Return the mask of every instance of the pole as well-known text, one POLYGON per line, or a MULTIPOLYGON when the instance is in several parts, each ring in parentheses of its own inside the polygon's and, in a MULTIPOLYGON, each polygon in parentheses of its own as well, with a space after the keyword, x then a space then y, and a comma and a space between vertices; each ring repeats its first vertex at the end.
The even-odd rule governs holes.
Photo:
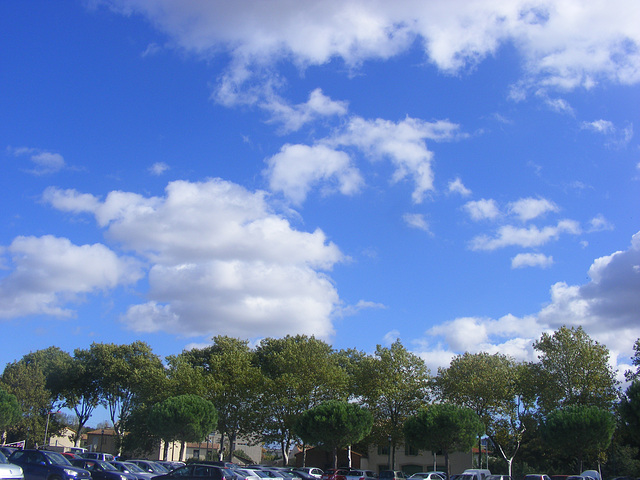
POLYGON ((50 416, 51 412, 48 412, 47 417, 45 432, 44 437, 43 446, 46 446, 47 444, 48 427, 49 423, 50 416))

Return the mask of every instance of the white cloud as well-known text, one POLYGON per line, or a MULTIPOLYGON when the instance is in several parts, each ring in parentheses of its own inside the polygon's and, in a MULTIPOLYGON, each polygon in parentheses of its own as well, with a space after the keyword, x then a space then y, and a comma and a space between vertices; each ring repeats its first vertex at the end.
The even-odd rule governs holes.
POLYGON ((480 200, 467 202, 463 207, 474 221, 478 221, 487 219, 492 220, 498 218, 500 215, 500 210, 494 199, 482 199, 480 200))
POLYGON ((290 132, 299 130, 302 126, 320 117, 339 116, 346 115, 348 110, 346 102, 335 101, 323 94, 322 90, 318 88, 312 91, 307 102, 293 106, 288 105, 281 97, 274 96, 266 101, 260 106, 271 113, 273 121, 281 123, 285 132, 290 132))
POLYGON ((590 122, 584 122, 580 125, 582 129, 591 131, 598 134, 604 135, 607 139, 607 145, 618 148, 624 147, 630 142, 633 137, 633 127, 632 123, 621 129, 617 127, 610 121, 601 119, 590 122))
POLYGON ((426 232, 430 232, 429 224, 425 218, 423 214, 417 214, 405 213, 402 218, 406 224, 413 228, 425 231, 426 232))
POLYGON ((581 128, 604 134, 611 133, 615 131, 615 127, 613 123, 609 121, 600 119, 592 122, 584 122, 581 124, 581 128))
POLYGON ((536 359, 531 344, 545 332, 551 332, 565 325, 571 327, 582 326, 591 337, 607 346, 611 353, 611 361, 621 374, 627 366, 629 356, 633 355, 633 344, 640 335, 640 325, 636 319, 640 306, 640 231, 632 237, 631 246, 626 250, 596 259, 587 272, 591 280, 583 285, 570 285, 560 281, 551 286, 549 303, 534 315, 519 318, 509 314, 497 319, 472 317, 458 318, 430 328, 420 342, 420 356, 428 359, 431 351, 437 351, 439 355, 483 352, 509 354, 519 360, 531 361, 536 359))
POLYGON ((449 182, 448 187, 448 193, 456 193, 464 197, 471 195, 472 191, 465 187, 459 177, 449 182))
POLYGON ((162 162, 155 162, 150 168, 149 166, 149 171, 152 175, 159 176, 166 172, 170 168, 166 163, 162 162))
POLYGON ((531 267, 537 267, 546 268, 550 267, 553 263, 553 257, 549 256, 539 253, 534 254, 532 253, 521 253, 512 258, 511 267, 514 269, 518 268, 531 267))
POLYGON ((576 235, 582 233, 578 223, 572 220, 560 220, 556 226, 548 226, 540 229, 534 225, 527 228, 520 228, 508 225, 499 228, 496 235, 492 238, 485 235, 481 235, 474 238, 470 243, 471 250, 493 250, 510 246, 531 247, 535 247, 543 245, 558 238, 561 234, 566 233, 576 235))
MULTIPOLYGON (((253 89, 257 82, 273 81, 267 67, 285 58, 300 67, 324 64, 339 57, 352 69, 368 59, 386 59, 404 52, 418 41, 423 47, 428 60, 444 72, 452 73, 471 68, 506 44, 514 45, 521 56, 524 72, 519 88, 522 95, 528 90, 590 88, 603 81, 632 85, 640 80, 640 34, 637 27, 640 15, 633 0, 597 0, 578 3, 572 0, 493 2, 478 0, 454 0, 444 3, 406 0, 393 2, 375 1, 368 2, 328 0, 311 4, 283 1, 265 3, 258 0, 245 0, 231 6, 223 2, 177 2, 170 0, 104 0, 111 6, 127 14, 135 12, 143 14, 158 28, 169 35, 177 46, 201 55, 215 55, 226 50, 232 57, 229 66, 219 85, 222 97, 253 89)), ((566 101, 547 99, 556 107, 566 109, 566 101)))
POLYGON ((17 157, 21 157, 26 156, 33 163, 34 167, 26 171, 35 175, 42 175, 56 173, 66 166, 63 156, 57 153, 46 151, 39 149, 24 147, 13 148, 9 147, 8 152, 17 157))
POLYGON ((458 137, 459 125, 444 120, 433 122, 425 122, 421 120, 408 117, 404 120, 396 123, 388 120, 378 119, 371 121, 356 117, 352 117, 345 131, 326 141, 332 145, 351 146, 356 147, 365 153, 370 159, 375 160, 385 158, 389 159, 395 167, 392 181, 397 182, 408 176, 412 177, 415 184, 415 188, 412 194, 413 203, 421 203, 427 191, 433 190, 433 173, 431 163, 433 153, 427 148, 425 140, 443 141, 452 140, 458 137))
POLYGON ((603 215, 600 214, 595 217, 591 219, 589 223, 590 227, 589 232, 595 232, 609 230, 613 230, 614 228, 613 224, 606 219, 603 215))
POLYGON ((169 183, 164 197, 147 197, 127 192, 110 192, 102 202, 73 191, 48 190, 46 197, 57 208, 67 211, 93 213, 100 226, 106 228, 106 235, 125 249, 134 252, 150 263, 147 301, 129 308, 122 320, 134 331, 164 331, 184 335, 209 335, 216 333, 245 337, 274 336, 290 333, 305 333, 327 338, 333 333, 331 318, 340 301, 335 286, 325 272, 344 259, 339 249, 319 229, 311 233, 295 230, 286 219, 271 212, 263 192, 251 192, 238 185, 218 179, 203 182, 176 181, 169 183))
POLYGON ((81 301, 81 295, 103 290, 109 290, 121 285, 135 283, 142 275, 139 262, 127 257, 119 257, 111 250, 102 244, 84 245, 74 245, 67 239, 49 235, 41 237, 17 237, 5 250, 11 257, 12 271, 5 277, 0 280, 0 317, 9 318, 39 314, 62 316, 71 316, 74 312, 64 307, 69 303, 81 301))
POLYGON ((519 217, 520 220, 524 222, 534 219, 548 212, 558 212, 559 208, 552 202, 546 199, 540 198, 532 198, 530 197, 517 200, 509 205, 509 212, 519 217))
POLYGON ((304 202, 311 187, 321 183, 326 193, 332 190, 337 190, 346 195, 352 195, 360 191, 363 180, 358 170, 354 167, 348 154, 344 152, 334 150, 324 145, 311 146, 286 144, 282 147, 279 153, 267 160, 268 168, 264 173, 268 178, 271 191, 281 192, 293 203, 299 205, 304 202))
POLYGON ((400 332, 397 330, 391 330, 384 335, 383 340, 383 344, 387 346, 391 346, 394 342, 400 338, 400 332))

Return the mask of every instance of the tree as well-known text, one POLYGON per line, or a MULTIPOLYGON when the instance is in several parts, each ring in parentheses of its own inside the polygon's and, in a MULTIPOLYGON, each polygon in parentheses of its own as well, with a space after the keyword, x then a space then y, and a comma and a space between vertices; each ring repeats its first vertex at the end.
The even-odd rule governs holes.
POLYGON ((142 403, 146 397, 160 396, 166 379, 164 368, 160 360, 146 343, 139 341, 126 345, 104 344, 92 344, 89 351, 91 369, 95 372, 100 386, 100 393, 101 403, 108 409, 116 437, 119 453, 122 449, 123 428, 129 416, 136 405, 142 403))
POLYGON ((439 368, 435 382, 438 396, 443 401, 471 408, 481 419, 485 427, 478 437, 479 457, 478 465, 480 465, 482 452, 480 438, 481 433, 490 432, 495 418, 496 422, 496 441, 506 439, 517 422, 517 394, 515 388, 516 384, 517 366, 512 358, 501 354, 491 355, 485 352, 475 354, 467 353, 454 357, 447 369, 439 368))
POLYGON ((469 408, 451 404, 442 403, 429 405, 407 419, 404 425, 404 433, 407 443, 417 448, 434 452, 442 451, 444 455, 447 480, 450 476, 449 453, 457 451, 465 452, 471 449, 475 442, 476 437, 483 431, 483 425, 479 417, 473 410, 469 408))
POLYGON ((45 439, 46 433, 56 432, 60 429, 54 417, 48 425, 47 419, 51 420, 50 413, 53 409, 56 397, 47 387, 47 379, 45 373, 53 363, 48 362, 47 350, 34 352, 24 356, 21 360, 7 364, 2 375, 2 384, 8 393, 15 395, 22 412, 22 418, 9 431, 10 439, 26 439, 27 445, 31 446, 40 443, 45 439))
POLYGON ((306 443, 315 445, 333 452, 333 466, 337 469, 337 449, 353 445, 363 439, 371 430, 373 423, 373 417, 369 411, 355 404, 339 400, 331 400, 323 403, 303 413, 296 424, 295 429, 298 436, 306 443))
POLYGON ((6 429, 19 421, 21 417, 21 409, 16 397, 8 392, 0 386, 0 431, 2 431, 3 441, 6 434, 6 429))
POLYGON ((619 408, 621 419, 625 427, 626 432, 629 436, 636 446, 640 446, 640 380, 634 380, 628 388, 621 401, 619 408))
POLYGON ((284 464, 288 464, 288 455, 295 438, 294 426, 299 416, 305 411, 327 400, 346 398, 347 374, 341 367, 331 346, 313 337, 298 335, 277 339, 269 338, 262 341, 255 351, 256 364, 259 366, 264 377, 262 403, 264 411, 262 438, 265 443, 274 443, 280 446, 284 464))
POLYGON ((627 381, 631 382, 631 381, 640 379, 640 339, 637 339, 634 345, 634 355, 631 359, 632 363, 636 368, 635 373, 632 369, 625 372, 625 377, 627 381))
MULTIPOLYGON (((250 349, 247 341, 224 336, 216 336, 212 346, 201 349, 195 349, 183 352, 178 358, 172 359, 171 365, 178 367, 182 361, 202 372, 207 383, 205 397, 212 401, 218 412, 218 430, 229 439, 228 461, 232 461, 233 454, 238 435, 249 436, 255 429, 257 422, 257 413, 260 409, 258 402, 262 390, 263 378, 259 367, 254 364, 254 354, 250 349)), ((220 456, 225 441, 221 441, 220 456)))
POLYGON ((563 326, 551 335, 544 332, 540 340, 534 342, 534 349, 540 352, 539 387, 540 391, 538 402, 544 414, 559 408, 572 405, 589 405, 611 410, 619 395, 615 374, 609 364, 609 351, 605 346, 591 339, 581 327, 568 328, 563 326))
POLYGON ((550 447, 559 449, 578 460, 579 471, 583 471, 583 461, 586 456, 590 455, 596 458, 607 449, 610 444, 616 425, 615 419, 612 413, 608 411, 595 406, 577 405, 571 405, 555 410, 549 414, 542 430, 544 440, 550 447))
POLYGON ((166 442, 170 442, 176 440, 181 442, 181 448, 179 458, 183 457, 185 442, 201 442, 209 433, 215 429, 218 420, 216 409, 212 403, 197 395, 188 394, 168 398, 162 402, 150 408, 148 420, 151 429, 166 442))
POLYGON ((64 406, 74 411, 77 419, 76 431, 73 438, 74 444, 77 447, 81 438, 83 429, 95 409, 99 405, 100 399, 100 389, 98 373, 95 370, 90 351, 85 349, 75 349, 73 357, 66 364, 64 370, 65 383, 59 390, 64 406))

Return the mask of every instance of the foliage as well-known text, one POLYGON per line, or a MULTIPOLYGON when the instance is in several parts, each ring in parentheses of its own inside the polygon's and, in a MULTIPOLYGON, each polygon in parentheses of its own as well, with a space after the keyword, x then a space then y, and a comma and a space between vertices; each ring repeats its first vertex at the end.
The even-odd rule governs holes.
POLYGON ((448 478, 450 474, 449 461, 449 453, 456 451, 468 451, 473 445, 477 436, 483 431, 484 427, 478 415, 470 408, 449 404, 432 404, 422 409, 416 414, 408 418, 404 425, 404 432, 406 440, 409 444, 417 448, 434 452, 442 451, 445 457, 445 466, 448 478))
POLYGON ((217 412, 213 404, 209 401, 197 395, 186 394, 168 398, 162 402, 155 405, 149 409, 148 418, 149 428, 165 441, 200 442, 211 432, 215 430, 218 421, 217 412))
POLYGON ((591 339, 582 328, 568 328, 563 326, 551 335, 544 332, 540 340, 534 342, 534 349, 540 352, 540 364, 538 384, 539 394, 538 402, 543 412, 548 413, 557 408, 573 405, 589 405, 611 410, 618 397, 618 384, 613 371, 609 364, 609 351, 605 346, 591 339))
POLYGON ((636 446, 640 446, 640 380, 634 380, 628 388, 621 401, 619 410, 621 418, 627 434, 636 446))
MULTIPOLYGON (((186 351, 170 360, 171 372, 181 372, 185 378, 194 379, 184 386, 191 387, 195 384, 204 386, 203 396, 212 401, 218 412, 218 430, 229 439, 228 461, 232 461, 232 455, 235 448, 235 442, 238 435, 250 436, 255 430, 258 422, 257 414, 260 410, 258 403, 263 383, 262 373, 254 363, 254 356, 248 345, 247 341, 224 336, 215 336, 213 346, 186 351)), ((172 373, 169 378, 174 378, 172 373)))
POLYGON ((4 431, 4 430, 18 422, 21 418, 22 411, 15 395, 8 393, 5 389, 0 386, 0 430, 4 431))
POLYGON ((571 405, 555 410, 549 414, 542 430, 543 439, 551 448, 555 448, 573 457, 577 458, 582 469, 582 461, 588 456, 596 458, 607 449, 610 444, 616 426, 615 417, 608 411, 595 406, 577 405, 571 405))
POLYGON ((123 426, 131 412, 137 404, 154 397, 159 398, 162 394, 166 378, 164 368, 160 360, 146 343, 137 341, 127 345, 105 344, 93 343, 90 348, 88 361, 99 382, 101 403, 107 408, 114 427, 119 450, 122 446, 123 426))
POLYGON ((631 359, 632 364, 636 367, 635 373, 632 369, 625 372, 625 376, 626 380, 630 382, 634 380, 640 380, 640 339, 637 339, 634 345, 634 355, 631 359))
POLYGON ((429 397, 430 373, 423 360, 405 349, 399 339, 388 348, 377 345, 375 356, 365 356, 360 358, 355 379, 355 383, 361 404, 369 409, 374 417, 374 426, 372 432, 372 442, 385 445, 391 436, 392 450, 392 465, 395 464, 395 447, 404 441, 403 424, 408 417, 416 413, 429 397))
MULTIPOLYGON (((517 444, 510 449, 514 456, 520 443, 516 438, 520 435, 519 408, 517 394, 515 389, 517 370, 515 362, 509 356, 498 354, 491 355, 485 352, 473 354, 467 353, 455 357, 448 368, 440 368, 435 381, 436 389, 441 400, 470 408, 479 416, 483 423, 485 432, 491 432, 497 444, 505 447, 515 439, 517 444)), ((482 449, 478 449, 478 456, 482 455, 482 449)), ((507 459, 507 453, 502 449, 503 454, 507 459)))
POLYGON ((323 403, 303 413, 298 420, 295 427, 296 433, 305 443, 312 444, 333 452, 334 468, 337 468, 337 449, 349 446, 362 440, 371 430, 373 423, 373 417, 369 411, 355 404, 339 400, 332 400, 323 403))
POLYGON ((279 445, 285 466, 288 462, 288 454, 296 437, 293 429, 298 417, 305 411, 327 400, 346 398, 348 375, 339 364, 338 359, 330 345, 313 337, 299 335, 286 337, 279 339, 269 338, 262 341, 255 351, 256 365, 260 367, 264 380, 262 403, 264 414, 262 421, 262 440, 267 444, 274 443, 279 445))

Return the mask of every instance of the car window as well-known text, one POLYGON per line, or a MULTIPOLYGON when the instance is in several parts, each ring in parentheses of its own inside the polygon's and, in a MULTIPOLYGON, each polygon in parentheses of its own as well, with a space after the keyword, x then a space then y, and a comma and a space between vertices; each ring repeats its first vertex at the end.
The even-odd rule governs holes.
POLYGON ((61 454, 56 452, 45 452, 44 455, 46 456, 50 463, 57 465, 70 466, 71 464, 67 458, 61 454))
POLYGON ((174 476, 181 477, 186 476, 190 476, 192 468, 189 466, 185 466, 177 469, 172 472, 171 475, 174 476))

